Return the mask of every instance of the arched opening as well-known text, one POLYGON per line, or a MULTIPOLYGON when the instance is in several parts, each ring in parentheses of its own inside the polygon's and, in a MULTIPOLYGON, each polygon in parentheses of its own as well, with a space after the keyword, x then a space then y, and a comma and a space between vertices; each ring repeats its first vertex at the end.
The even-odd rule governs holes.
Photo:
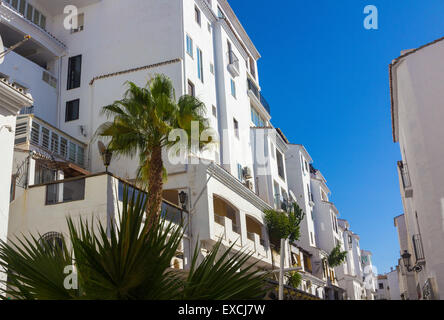
POLYGON ((63 237, 61 233, 55 232, 49 232, 45 234, 40 238, 40 244, 44 246, 47 246, 49 250, 55 251, 56 249, 61 250, 63 249, 63 237))
POLYGON ((257 221, 257 220, 252 217, 248 215, 246 215, 246 216, 247 238, 252 241, 255 241, 255 234, 259 235, 260 241, 263 246, 265 246, 265 240, 263 234, 263 225, 257 221))
POLYGON ((224 225, 224 216, 230 219, 232 223, 232 228, 234 232, 240 234, 240 224, 238 223, 239 219, 239 210, 233 206, 227 201, 213 194, 213 204, 214 216, 215 222, 219 224, 224 225))

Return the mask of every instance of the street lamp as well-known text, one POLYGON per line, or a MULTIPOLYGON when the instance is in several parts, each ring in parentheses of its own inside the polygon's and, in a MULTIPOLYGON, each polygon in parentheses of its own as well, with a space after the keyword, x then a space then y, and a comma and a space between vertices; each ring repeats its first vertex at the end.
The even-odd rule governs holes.
POLYGON ((410 267, 410 262, 411 254, 406 250, 404 250, 404 252, 401 256, 403 260, 405 266, 408 272, 413 272, 411 271, 420 272, 422 269, 423 268, 419 265, 415 265, 412 267, 410 267))

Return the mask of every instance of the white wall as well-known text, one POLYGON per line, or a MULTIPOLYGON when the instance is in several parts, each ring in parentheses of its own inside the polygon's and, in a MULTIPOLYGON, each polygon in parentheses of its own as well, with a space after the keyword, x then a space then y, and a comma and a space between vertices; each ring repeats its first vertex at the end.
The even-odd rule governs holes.
MULTIPOLYGON (((0 72, 9 76, 10 76, 10 82, 16 81, 20 84, 28 88, 34 99, 34 114, 52 125, 56 126, 57 114, 57 89, 51 86, 42 80, 44 69, 33 62, 19 55, 14 52, 10 52, 5 58, 4 63, 0 65, 0 72)), ((55 73, 50 73, 57 78, 56 70, 55 73)))
MULTIPOLYGON (((444 51, 444 42, 440 41, 433 45, 424 48, 408 56, 395 67, 396 81, 399 134, 399 142, 403 159, 408 165, 411 180, 413 186, 412 213, 417 212, 419 228, 422 234, 424 251, 426 259, 424 274, 419 274, 421 289, 427 277, 436 278, 441 298, 444 294, 444 252, 440 246, 444 241, 444 217, 443 213, 444 185, 444 169, 442 162, 444 151, 440 142, 444 140, 444 133, 442 122, 444 115, 442 104, 444 97, 444 91, 442 85, 444 78, 444 62, 442 58, 444 51)), ((411 222, 411 217, 406 220, 411 222)))

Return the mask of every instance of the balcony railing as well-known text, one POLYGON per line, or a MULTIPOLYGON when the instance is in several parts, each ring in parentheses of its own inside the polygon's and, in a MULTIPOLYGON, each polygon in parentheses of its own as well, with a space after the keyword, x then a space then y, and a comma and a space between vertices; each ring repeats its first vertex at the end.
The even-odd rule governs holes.
POLYGON ((256 97, 257 98, 268 113, 271 114, 270 107, 268 103, 258 88, 252 80, 248 78, 247 82, 248 86, 248 90, 252 90, 251 91, 256 97))
POLYGON ((425 259, 423 248, 422 241, 420 234, 416 234, 412 236, 412 241, 414 249, 416 259, 416 263, 426 260, 425 259))
POLYGON ((231 50, 227 52, 228 68, 229 72, 231 73, 233 77, 237 77, 239 74, 239 60, 233 51, 231 51, 231 50))

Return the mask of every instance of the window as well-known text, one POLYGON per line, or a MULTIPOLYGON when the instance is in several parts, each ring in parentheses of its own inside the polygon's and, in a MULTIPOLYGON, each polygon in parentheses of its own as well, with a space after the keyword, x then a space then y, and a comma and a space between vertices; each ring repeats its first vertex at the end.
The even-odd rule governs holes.
POLYGON ((239 164, 237 165, 238 173, 238 178, 242 183, 243 179, 243 168, 241 164, 239 164))
POLYGON ((313 234, 311 231, 310 234, 311 244, 313 244, 314 243, 313 234))
POLYGON ((50 150, 55 153, 58 154, 59 150, 59 137, 56 133, 52 132, 51 137, 51 145, 50 150))
POLYGON ((60 155, 64 158, 68 157, 67 156, 67 145, 68 143, 66 139, 62 137, 60 139, 60 155))
POLYGON ((250 72, 254 79, 256 79, 255 64, 255 63, 253 59, 254 58, 249 57, 249 66, 250 72))
POLYGON ((74 142, 69 142, 69 149, 68 160, 72 162, 75 162, 76 160, 76 144, 72 143, 74 142))
POLYGON ((12 7, 16 9, 18 9, 18 0, 12 0, 11 3, 12 7))
POLYGON ((46 29, 46 17, 43 15, 41 15, 40 23, 40 27, 43 29, 46 29))
POLYGON ((213 75, 214 73, 214 64, 212 63, 210 63, 210 71, 213 75))
POLYGON ((58 250, 62 250, 63 248, 63 238, 61 234, 57 232, 48 232, 41 237, 40 241, 39 241, 41 245, 46 246, 52 251, 58 250))
POLYGON ((81 166, 85 165, 84 164, 84 148, 83 148, 79 146, 78 145, 77 152, 77 163, 81 166))
POLYGON ((80 32, 84 30, 84 13, 81 13, 77 15, 77 27, 71 29, 71 33, 75 33, 80 32))
POLYGON ((309 201, 313 201, 313 196, 310 189, 310 187, 307 183, 307 187, 308 197, 309 201))
POLYGON ((235 83, 233 79, 230 79, 231 83, 231 94, 235 99, 236 97, 236 87, 235 83))
POLYGON ((217 110, 215 106, 213 104, 212 108, 212 112, 213 116, 217 118, 217 110))
MULTIPOLYGON (((20 2, 19 12, 23 15, 25 15, 26 7, 26 1, 23 0, 21 1, 20 2)), ((15 3, 13 2, 17 3, 17 0, 15 0, 15 1, 12 2, 15 3)))
POLYGON ((251 119, 253 123, 254 123, 256 127, 265 127, 265 120, 261 117, 256 109, 251 105, 251 119))
POLYGON ((37 123, 33 121, 32 123, 31 136, 31 142, 37 145, 39 145, 40 129, 40 125, 37 123))
POLYGON ((384 289, 384 287, 383 283, 379 283, 379 289, 384 289))
POLYGON ((51 169, 43 165, 39 162, 36 162, 35 167, 35 175, 34 184, 38 185, 39 184, 46 184, 55 181, 57 178, 57 171, 53 169, 51 169))
POLYGON ((285 180, 285 174, 284 169, 283 156, 281 152, 277 150, 276 151, 276 156, 278 171, 279 176, 284 180, 285 180))
POLYGON ((33 22, 38 25, 39 25, 40 19, 40 13, 39 11, 35 9, 34 11, 33 22))
POLYGON ((33 6, 28 3, 27 7, 26 18, 31 21, 32 21, 34 8, 33 7, 33 6))
POLYGON ((188 95, 195 96, 195 88, 193 83, 189 80, 188 81, 188 95))
POLYGON ((203 62, 202 51, 198 48, 196 48, 197 59, 198 77, 202 82, 204 81, 203 74, 203 62))
POLYGON ((48 128, 42 127, 42 146, 47 149, 49 149, 49 134, 50 132, 48 128))
POLYGON ((80 100, 79 99, 75 99, 77 100, 69 101, 66 104, 65 118, 65 122, 67 122, 79 119, 79 104, 80 100))
POLYGON ((238 139, 239 137, 239 126, 238 122, 234 117, 233 119, 233 124, 235 135, 238 139))
POLYGON ((68 81, 67 90, 68 90, 80 87, 81 79, 81 71, 82 57, 83 56, 79 55, 74 57, 70 57, 68 63, 68 81))
POLYGON ((195 6, 195 21, 199 24, 197 25, 201 26, 201 13, 199 9, 198 10, 197 6, 195 6))
POLYGON ((192 57, 193 57, 193 42, 192 38, 188 35, 186 37, 186 50, 188 54, 192 57))

